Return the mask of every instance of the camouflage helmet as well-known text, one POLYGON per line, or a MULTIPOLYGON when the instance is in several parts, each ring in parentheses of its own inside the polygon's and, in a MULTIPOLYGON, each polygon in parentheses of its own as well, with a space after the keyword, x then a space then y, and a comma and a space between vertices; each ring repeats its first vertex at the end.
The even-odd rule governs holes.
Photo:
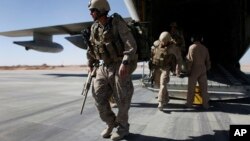
POLYGON ((92 9, 97 9, 98 10, 102 13, 110 11, 110 7, 108 1, 106 0, 90 0, 89 3, 88 7, 90 11, 92 9))
POLYGON ((159 40, 165 44, 166 44, 171 41, 173 40, 169 32, 164 31, 164 32, 161 33, 159 37, 159 40))

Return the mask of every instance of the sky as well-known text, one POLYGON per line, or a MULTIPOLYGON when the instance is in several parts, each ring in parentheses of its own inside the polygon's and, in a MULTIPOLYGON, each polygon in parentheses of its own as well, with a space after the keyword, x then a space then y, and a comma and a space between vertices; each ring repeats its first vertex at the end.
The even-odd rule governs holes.
MULTIPOLYGON (((0 32, 23 29, 27 29, 31 28, 42 27, 65 24, 76 23, 88 21, 92 21, 92 18, 88 9, 88 4, 89 0, 1 0, 0 9, 0 32)), ((63 45, 64 49, 61 53, 47 53, 39 52, 32 50, 26 51, 24 47, 14 44, 13 45, 13 41, 25 41, 32 40, 32 37, 20 37, 16 38, 10 37, 0 36, 0 66, 25 65, 40 65, 44 64, 51 65, 81 65, 86 64, 86 51, 75 46, 64 38, 69 35, 58 35, 53 37, 53 41, 63 45)), ((110 4, 111 9, 110 14, 116 12, 120 14, 125 17, 129 17, 129 14, 123 1, 124 0, 108 0, 110 4)))
MULTIPOLYGON (((41 27, 56 25, 75 23, 87 21, 92 21, 88 8, 87 8, 89 0, 1 0, 0 9, 0 32, 41 27)), ((58 36, 53 36, 53 41, 58 43, 64 46, 64 50, 59 53, 47 53, 39 52, 32 50, 27 51, 21 46, 13 44, 13 41, 25 41, 32 40, 32 37, 21 37, 15 38, 0 36, 0 66, 25 65, 40 65, 44 64, 51 65, 81 65, 86 64, 86 51, 76 47, 64 38, 68 35, 60 35, 58 36)), ((124 17, 128 17, 129 15, 123 0, 108 0, 110 4, 111 9, 110 14, 116 12, 120 14, 124 17)), ((250 49, 240 61, 241 64, 250 64, 250 49)))

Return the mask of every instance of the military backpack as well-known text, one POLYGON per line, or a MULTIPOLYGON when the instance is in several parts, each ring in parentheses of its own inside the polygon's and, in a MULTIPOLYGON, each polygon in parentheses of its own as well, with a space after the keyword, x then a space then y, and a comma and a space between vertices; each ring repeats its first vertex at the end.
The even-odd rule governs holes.
MULTIPOLYGON (((128 27, 130 30, 135 40, 137 45, 137 49, 136 53, 138 56, 138 62, 149 61, 150 59, 151 52, 151 48, 148 37, 147 36, 145 30, 141 24, 140 22, 137 22, 133 20, 132 21, 126 22, 128 27)), ((110 16, 110 20, 109 23, 112 24, 112 19, 116 16, 118 16, 122 19, 120 15, 116 13, 115 13, 110 16)))

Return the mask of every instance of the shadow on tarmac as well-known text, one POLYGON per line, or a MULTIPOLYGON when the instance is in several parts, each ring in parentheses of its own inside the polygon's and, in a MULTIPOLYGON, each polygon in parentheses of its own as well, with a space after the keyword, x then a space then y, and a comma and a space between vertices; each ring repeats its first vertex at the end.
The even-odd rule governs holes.
POLYGON ((221 130, 214 130, 214 134, 212 135, 204 135, 195 137, 191 136, 189 137, 190 139, 181 140, 175 139, 171 139, 160 137, 147 136, 139 134, 135 134, 131 133, 126 137, 125 136, 125 140, 132 141, 221 141, 227 139, 225 140, 229 140, 229 132, 224 130, 220 131, 221 130))
MULTIPOLYGON (((177 104, 171 103, 171 101, 165 106, 163 112, 169 114, 172 112, 221 112, 235 114, 239 114, 246 115, 250 114, 250 98, 245 98, 241 99, 230 100, 220 101, 210 101, 210 107, 209 109, 205 109, 200 105, 195 105, 191 108, 185 108, 185 105, 183 104, 177 104)), ((131 107, 144 108, 157 108, 158 104, 156 99, 156 103, 131 103, 131 107)))
MULTIPOLYGON (((87 74, 74 74, 60 73, 53 73, 49 74, 43 74, 46 75, 58 77, 86 77, 89 75, 87 74)), ((132 80, 138 80, 142 78, 142 75, 140 74, 132 74, 132 80)))

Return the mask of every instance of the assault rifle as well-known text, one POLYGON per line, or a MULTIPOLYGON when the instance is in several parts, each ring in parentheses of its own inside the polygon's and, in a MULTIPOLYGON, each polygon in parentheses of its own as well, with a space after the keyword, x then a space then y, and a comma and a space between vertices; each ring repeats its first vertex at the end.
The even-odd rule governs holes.
POLYGON ((81 114, 82 114, 84 106, 86 101, 87 95, 91 85, 92 79, 96 74, 97 67, 94 67, 94 68, 91 73, 90 71, 88 74, 87 80, 85 81, 83 89, 81 95, 85 96, 84 97, 84 98, 81 110, 81 114))

